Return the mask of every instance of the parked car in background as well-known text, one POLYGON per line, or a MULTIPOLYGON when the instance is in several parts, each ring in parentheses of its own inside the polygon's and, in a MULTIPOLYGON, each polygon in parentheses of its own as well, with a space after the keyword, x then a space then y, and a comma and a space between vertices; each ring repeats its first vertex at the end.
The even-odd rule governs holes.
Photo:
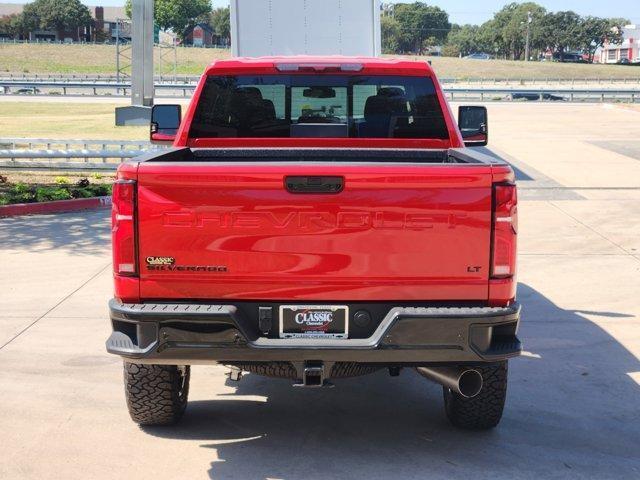
POLYGON ((35 87, 23 87, 25 88, 20 88, 16 90, 15 90, 14 94, 23 95, 33 95, 41 93, 41 90, 35 87))
POLYGON ((640 58, 638 58, 633 61, 627 58, 623 59, 620 59, 617 63, 618 65, 635 66, 640 66, 640 58))
POLYGON ((577 52, 566 52, 561 55, 560 52, 555 52, 553 55, 553 61, 567 63, 589 63, 584 54, 577 52))
POLYGON ((542 94, 534 92, 526 92, 522 93, 511 93, 511 99, 514 100, 539 101, 539 100, 558 101, 565 101, 566 99, 562 96, 546 93, 542 93, 542 94))
POLYGON ((468 59, 481 60, 491 60, 492 58, 491 54, 485 53, 473 53, 462 58, 468 59))

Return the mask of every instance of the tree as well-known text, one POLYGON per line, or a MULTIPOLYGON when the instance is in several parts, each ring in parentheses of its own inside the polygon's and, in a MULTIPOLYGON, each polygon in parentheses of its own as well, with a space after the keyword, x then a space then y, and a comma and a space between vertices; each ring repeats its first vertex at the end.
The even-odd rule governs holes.
POLYGON ((511 18, 505 27, 502 34, 505 41, 510 47, 513 60, 525 59, 527 28, 529 29, 530 47, 532 49, 540 48, 541 49, 545 47, 544 30, 544 18, 547 13, 546 9, 536 3, 528 2, 529 3, 518 4, 512 13, 511 18))
POLYGON ((400 53, 400 26, 399 22, 389 15, 381 15, 381 22, 382 49, 384 53, 391 54, 400 53))
POLYGON ((20 15, 12 14, 13 15, 4 16, 0 17, 0 34, 4 34, 12 38, 18 37, 21 33, 21 20, 20 15))
POLYGON ((527 26, 529 26, 530 34, 530 45, 531 49, 544 48, 544 19, 547 11, 541 6, 532 2, 522 4, 514 3, 508 4, 495 14, 494 18, 483 25, 483 36, 486 43, 490 43, 494 50, 515 60, 523 58, 525 51, 527 26), (531 23, 527 23, 531 17, 531 23))
POLYGON ((582 19, 580 26, 579 42, 582 50, 589 55, 589 62, 592 62, 596 50, 601 47, 606 43, 618 44, 623 41, 623 26, 629 23, 627 19, 607 18, 602 18, 589 16, 582 19))
POLYGON ((480 31, 481 27, 476 25, 461 25, 463 26, 454 25, 447 39, 447 47, 446 52, 450 55, 452 54, 465 56, 473 53, 482 52, 486 50, 480 37, 480 31))
MULTIPOLYGON (((171 29, 181 38, 183 38, 186 30, 195 24, 198 17, 204 14, 211 12, 211 0, 154 0, 154 15, 155 23, 162 29, 166 30, 171 29)), ((126 0, 125 7, 126 14, 131 18, 131 0, 126 0)))
POLYGON ((629 22, 624 19, 607 19, 592 17, 583 18, 571 11, 549 13, 541 6, 532 2, 507 4, 490 20, 479 27, 471 25, 454 26, 449 35, 447 44, 449 53, 467 54, 484 51, 516 60, 524 58, 527 32, 527 26, 529 30, 530 47, 533 51, 550 49, 563 59, 565 52, 570 49, 579 49, 588 54, 591 61, 596 50, 607 42, 619 44, 622 40, 622 26, 629 22))
POLYGON ((543 24, 543 29, 546 45, 553 51, 559 53, 560 61, 564 61, 564 54, 570 49, 581 47, 581 19, 579 15, 572 11, 560 11, 562 12, 549 13, 544 17, 543 24))
POLYGON ((91 15, 89 9, 78 0, 36 0, 33 2, 25 5, 19 24, 24 31, 31 31, 39 29, 45 30, 62 31, 70 31, 82 27, 89 26, 92 21, 91 15))
POLYGON ((215 9, 210 15, 210 22, 216 34, 217 35, 227 40, 227 43, 230 43, 230 11, 229 7, 215 9))
POLYGON ((420 53, 425 45, 437 42, 443 42, 451 28, 447 13, 438 7, 427 5, 421 2, 417 2, 409 4, 401 3, 395 5, 393 9, 393 16, 400 26, 400 35, 399 40, 401 51, 411 51, 415 53, 420 53))

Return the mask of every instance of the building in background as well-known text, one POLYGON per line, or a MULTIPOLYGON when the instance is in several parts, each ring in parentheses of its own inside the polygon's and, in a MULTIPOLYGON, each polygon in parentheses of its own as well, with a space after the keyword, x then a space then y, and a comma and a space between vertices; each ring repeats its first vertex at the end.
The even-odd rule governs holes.
POLYGON ((184 35, 184 44, 202 47, 217 44, 216 40, 217 40, 214 30, 211 26, 205 23, 200 23, 187 29, 184 35))
POLYGON ((640 62, 640 25, 626 25, 623 29, 623 42, 620 44, 605 44, 596 55, 595 61, 602 63, 631 63, 640 62))
POLYGON ((228 39, 218 34, 212 26, 207 23, 200 23, 192 27, 188 28, 185 32, 183 43, 185 45, 190 45, 196 47, 206 47, 210 46, 223 47, 229 47, 228 39))
MULTIPOLYGON (((127 19, 124 7, 114 7, 88 6, 92 19, 91 25, 70 31, 59 31, 37 30, 31 31, 23 38, 16 38, 19 40, 61 42, 75 42, 82 41, 91 42, 114 41, 116 36, 116 27, 118 23, 118 19, 127 19)), ((4 17, 21 14, 24 8, 24 4, 4 3, 0 3, 0 17, 4 17)), ((121 33, 121 37, 130 37, 130 32, 121 33)), ((9 35, 0 35, 0 37, 9 38, 9 35)))
POLYGON ((122 21, 128 19, 124 7, 114 7, 88 6, 94 21, 93 41, 115 41, 118 31, 121 38, 131 38, 130 21, 122 21))

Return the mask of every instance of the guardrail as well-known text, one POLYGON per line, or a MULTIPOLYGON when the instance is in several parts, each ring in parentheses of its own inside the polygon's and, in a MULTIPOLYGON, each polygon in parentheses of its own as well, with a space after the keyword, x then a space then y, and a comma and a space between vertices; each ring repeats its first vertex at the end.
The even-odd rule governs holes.
MULTIPOLYGON (((604 77, 570 78, 548 77, 528 78, 524 77, 514 78, 455 78, 443 77, 439 78, 441 84, 482 85, 523 85, 620 85, 640 85, 640 67, 637 77, 604 77)), ((124 78, 111 74, 74 74, 46 73, 42 74, 34 73, 0 73, 0 82, 13 80, 31 82, 45 81, 68 82, 101 82, 116 83, 124 78)), ((159 74, 154 76, 156 83, 197 83, 201 75, 176 74, 159 74)))
POLYGON ((112 150, 116 149, 142 151, 154 148, 159 148, 159 145, 154 145, 147 141, 118 140, 84 139, 63 139, 41 138, 28 138, 16 137, 14 138, 0 138, 0 149, 11 150, 72 150, 76 149, 85 150, 97 150, 99 149, 91 147, 100 147, 99 150, 112 150))
POLYGON ((569 89, 533 88, 524 89, 502 88, 467 88, 447 87, 443 89, 450 100, 473 99, 479 98, 480 101, 491 100, 510 100, 515 101, 519 100, 558 101, 580 101, 584 102, 593 101, 605 102, 609 100, 614 101, 629 101, 633 103, 640 99, 640 89, 615 89, 611 88, 605 89, 569 89))
MULTIPOLYGON (((17 93, 30 93, 36 95, 41 94, 41 89, 46 89, 50 92, 46 95, 65 95, 69 94, 69 90, 79 90, 84 91, 89 90, 93 96, 97 96, 100 89, 102 91, 107 90, 111 92, 115 91, 117 96, 127 96, 127 91, 131 90, 131 84, 123 82, 118 83, 114 82, 82 82, 50 81, 46 82, 40 81, 34 82, 14 80, 0 81, 0 87, 5 95, 11 93, 11 89, 17 89, 17 93)), ((188 83, 155 83, 155 89, 159 91, 168 91, 181 92, 183 97, 187 97, 187 92, 191 93, 197 85, 188 83)), ((115 96, 112 93, 107 95, 115 96)))
POLYGON ((19 159, 21 160, 32 159, 44 159, 48 160, 57 159, 82 159, 87 162, 91 159, 97 159, 105 163, 110 159, 116 159, 120 161, 138 156, 146 152, 141 150, 48 150, 0 149, 0 159, 8 160, 14 162, 19 159))
MULTIPOLYGON (((54 81, 55 82, 99 82, 116 83, 119 81, 125 81, 129 78, 126 76, 119 77, 113 74, 64 74, 50 73, 40 74, 18 73, 6 73, 0 72, 0 82, 11 81, 38 82, 54 81)), ((169 74, 155 75, 154 80, 158 83, 197 83, 201 75, 169 74)))
MULTIPOLYGON (((545 87, 533 88, 457 87, 445 86, 444 91, 453 99, 458 98, 488 100, 511 100, 517 97, 521 98, 525 96, 538 95, 539 99, 546 100, 591 101, 629 101, 634 102, 640 98, 640 87, 624 89, 614 88, 549 88, 545 87)), ((6 94, 10 94, 12 89, 18 89, 19 93, 41 94, 42 90, 48 90, 48 95, 68 95, 72 90, 79 91, 89 90, 92 95, 98 95, 98 91, 110 91, 104 95, 119 96, 125 96, 132 86, 128 83, 95 82, 91 83, 79 82, 27 82, 15 80, 0 82, 0 86, 6 94)), ((195 84, 170 84, 156 83, 157 97, 189 97, 195 89, 195 84)))
POLYGON ((144 141, 118 140, 55 139, 19 138, 0 138, 0 167, 7 168, 25 168, 70 169, 113 170, 123 161, 151 151, 166 148, 165 146, 152 144, 144 141))
POLYGON ((519 78, 446 78, 439 79, 441 83, 446 84, 450 83, 459 84, 500 85, 498 84, 509 85, 550 85, 554 84, 561 85, 583 85, 594 84, 599 85, 608 84, 612 85, 617 84, 629 85, 640 84, 640 68, 637 77, 619 78, 613 77, 605 78, 601 77, 581 78, 554 78, 550 77, 528 78, 523 77, 519 78))

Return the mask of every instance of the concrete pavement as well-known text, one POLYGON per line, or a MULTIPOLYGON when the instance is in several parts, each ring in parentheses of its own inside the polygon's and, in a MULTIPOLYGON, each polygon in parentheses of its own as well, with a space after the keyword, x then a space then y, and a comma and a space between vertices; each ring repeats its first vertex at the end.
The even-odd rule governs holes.
POLYGON ((524 308, 521 336, 528 354, 510 363, 509 395, 503 421, 495 431, 478 433, 452 429, 443 415, 441 388, 406 370, 396 379, 382 372, 363 378, 339 381, 334 389, 310 391, 291 388, 288 382, 248 375, 238 384, 226 384, 223 367, 193 367, 189 407, 181 424, 170 428, 140 429, 130 421, 125 408, 120 361, 104 353, 104 342, 109 332, 106 303, 111 294, 108 212, 0 219, 0 366, 0 479, 93 478, 327 479, 574 478, 612 479, 640 477, 640 204, 640 158, 636 158, 638 113, 599 106, 491 104, 490 109, 492 151, 511 160, 517 168, 521 186, 519 296, 524 308), (623 153, 615 142, 627 142, 623 153))

